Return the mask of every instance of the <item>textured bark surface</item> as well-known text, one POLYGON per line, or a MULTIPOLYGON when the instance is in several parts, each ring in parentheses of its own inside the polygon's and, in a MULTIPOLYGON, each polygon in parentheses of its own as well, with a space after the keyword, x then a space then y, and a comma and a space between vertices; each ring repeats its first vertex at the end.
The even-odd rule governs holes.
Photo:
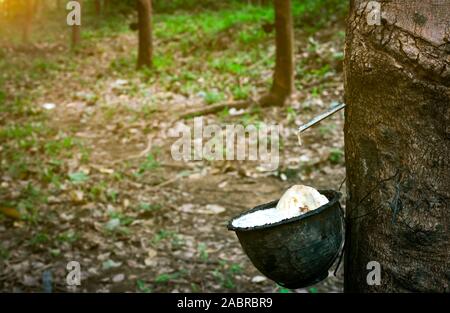
POLYGON ((275 12, 276 49, 276 62, 272 86, 269 94, 262 97, 260 101, 261 105, 265 106, 270 105, 282 106, 292 92, 294 87, 294 64, 293 47, 294 43, 293 24, 293 20, 291 6, 291 0, 274 0, 275 12))
POLYGON ((151 0, 137 0, 138 22, 139 43, 138 54, 138 68, 145 66, 151 67, 152 63, 152 36, 151 23, 152 9, 151 0))
POLYGON ((345 292, 403 292, 410 291, 449 292, 450 270, 450 208, 449 204, 450 192, 449 166, 450 132, 450 2, 446 0, 402 0, 380 1, 382 13, 381 25, 369 25, 366 18, 369 9, 364 1, 352 0, 347 28, 345 67, 345 99, 346 103, 345 146, 347 173, 347 224, 345 270, 345 292), (369 272, 366 268, 369 261, 378 261, 381 266, 381 285, 368 286, 366 278, 369 272))
POLYGON ((101 11, 102 5, 101 0, 95 0, 94 4, 95 8, 96 15, 101 15, 101 11))
POLYGON ((24 43, 28 43, 30 39, 30 35, 32 27, 34 15, 38 8, 38 1, 36 0, 30 0, 24 3, 24 9, 22 25, 23 25, 22 39, 24 43))

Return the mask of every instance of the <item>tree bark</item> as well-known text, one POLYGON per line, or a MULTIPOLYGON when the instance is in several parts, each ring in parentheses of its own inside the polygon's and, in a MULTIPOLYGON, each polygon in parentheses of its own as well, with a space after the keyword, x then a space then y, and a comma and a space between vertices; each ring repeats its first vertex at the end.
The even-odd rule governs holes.
POLYGON ((30 1, 26 1, 23 5, 23 11, 24 9, 23 18, 23 26, 22 39, 25 44, 29 43, 34 14, 37 8, 37 2, 36 0, 32 0, 30 1))
POLYGON ((259 102, 263 106, 267 106, 271 105, 282 106, 291 94, 294 88, 294 62, 293 49, 294 43, 293 20, 291 6, 291 0, 274 0, 275 16, 276 48, 276 62, 271 90, 268 94, 262 97, 259 102))
POLYGON ((138 22, 138 33, 139 39, 138 58, 138 62, 137 67, 140 68, 144 66, 151 67, 152 65, 152 29, 151 25, 152 21, 152 9, 151 0, 137 0, 138 22))
POLYGON ((72 48, 74 48, 78 46, 80 44, 81 40, 81 30, 79 25, 73 25, 72 28, 72 48))
POLYGON ((345 101, 347 105, 345 115, 345 150, 347 173, 347 218, 345 268, 345 292, 449 292, 450 270, 450 181, 449 176, 450 126, 450 6, 447 0, 399 0, 381 1, 381 25, 370 25, 367 21, 368 13, 374 11, 363 0, 351 0, 345 51, 345 101), (374 260, 380 264, 381 278, 380 284, 371 285, 367 284, 367 276, 372 268, 367 269, 367 263, 374 260))
POLYGON ((95 8, 95 12, 97 16, 100 16, 101 14, 102 5, 101 0, 95 0, 94 4, 95 8))
MULTIPOLYGON (((71 41, 72 49, 76 48, 80 43, 81 41, 81 25, 73 25, 72 28, 72 36, 71 41)), ((80 5, 81 22, 83 19, 82 13, 83 9, 83 2, 82 0, 78 0, 78 1, 80 5)))

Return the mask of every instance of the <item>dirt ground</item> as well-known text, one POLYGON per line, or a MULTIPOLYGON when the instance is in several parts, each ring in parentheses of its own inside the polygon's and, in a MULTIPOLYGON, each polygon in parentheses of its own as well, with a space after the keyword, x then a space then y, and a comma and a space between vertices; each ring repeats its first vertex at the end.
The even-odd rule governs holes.
MULTIPOLYGON (((75 291, 106 292, 289 292, 262 276, 253 266, 242 250, 235 234, 227 230, 226 225, 232 217, 257 205, 277 199, 291 185, 301 183, 320 189, 341 189, 345 194, 345 173, 343 153, 343 112, 339 113, 304 133, 302 147, 298 143, 296 128, 329 107, 332 102, 342 101, 343 88, 341 70, 337 67, 324 77, 309 81, 293 95, 286 107, 233 110, 227 113, 204 116, 204 123, 230 124, 263 122, 281 126, 280 167, 273 171, 265 171, 255 161, 206 161, 176 162, 169 152, 175 139, 168 136, 182 124, 192 125, 192 120, 179 120, 177 114, 191 108, 204 106, 200 95, 187 95, 174 88, 170 90, 156 83, 145 85, 139 79, 108 74, 108 67, 113 59, 127 52, 120 47, 137 46, 134 34, 123 34, 113 38, 102 39, 96 46, 80 51, 76 65, 38 83, 31 80, 23 82, 36 95, 33 101, 38 107, 44 103, 57 103, 54 109, 41 111, 49 128, 56 130, 51 140, 70 136, 83 144, 72 149, 58 170, 70 176, 57 187, 39 182, 35 174, 41 170, 37 165, 31 166, 28 175, 15 180, 6 172, 2 173, 2 200, 20 199, 22 190, 31 182, 46 191, 46 201, 32 204, 38 209, 38 219, 27 220, 4 217, 0 220, 0 239, 5 257, 0 259, 0 290, 18 292, 51 290, 55 292, 75 291), (67 264, 70 260, 79 262, 82 270, 82 285, 76 288, 66 286, 67 264), (91 91, 106 104, 90 103, 91 91), (152 97, 152 106, 141 109, 148 97, 152 97)), ((339 273, 314 286, 292 292, 342 292, 342 265, 339 273)), ((329 39, 329 32, 317 39, 323 50, 341 49, 342 41, 329 39)), ((39 47, 37 54, 52 55, 57 48, 39 47)), ((299 49, 297 58, 314 58, 307 51, 299 49)), ((260 95, 267 88, 266 84, 256 84, 255 93, 260 95)), ((29 158, 36 158, 42 151, 30 149, 26 152, 29 158)), ((270 67, 260 77, 271 77, 270 67)), ((24 119, 7 122, 21 125, 24 119)), ((306 38, 296 44, 307 46, 306 38)), ((13 52, 24 57, 28 52, 13 52)), ((21 88, 16 83, 8 88, 21 88)))

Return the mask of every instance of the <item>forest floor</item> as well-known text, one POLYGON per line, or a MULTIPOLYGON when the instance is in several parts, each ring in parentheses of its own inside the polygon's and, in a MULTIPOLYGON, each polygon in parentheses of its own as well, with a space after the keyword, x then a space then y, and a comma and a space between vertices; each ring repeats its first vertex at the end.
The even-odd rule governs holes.
POLYGON ((342 290, 342 271, 312 287, 290 291, 261 276, 243 252, 235 234, 227 230, 226 225, 232 217, 257 205, 277 199, 291 185, 301 183, 320 189, 339 189, 345 177, 343 146, 343 112, 337 114, 304 133, 302 147, 298 142, 295 129, 342 98, 343 25, 333 23, 314 33, 296 27, 296 92, 285 106, 224 111, 203 117, 205 124, 278 124, 281 130, 280 167, 273 171, 264 170, 256 161, 174 161, 169 150, 176 139, 169 136, 183 125, 192 125, 192 119, 183 120, 177 117, 180 112, 224 102, 257 98, 266 92, 270 85, 274 60, 274 33, 263 31, 257 13, 244 11, 240 12, 220 12, 220 17, 201 13, 157 17, 155 24, 155 67, 151 70, 135 70, 137 35, 128 29, 104 34, 85 32, 83 46, 72 52, 61 42, 41 43, 25 48, 1 48, 0 69, 0 120, 0 182, 0 290, 18 292, 51 290, 65 292, 68 261, 79 261, 82 272, 82 285, 75 290, 97 292, 338 292, 342 290))

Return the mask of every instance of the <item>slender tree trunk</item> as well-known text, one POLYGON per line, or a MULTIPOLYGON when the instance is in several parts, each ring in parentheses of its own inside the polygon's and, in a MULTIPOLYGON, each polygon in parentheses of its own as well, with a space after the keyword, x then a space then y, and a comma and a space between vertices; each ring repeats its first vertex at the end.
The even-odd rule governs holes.
MULTIPOLYGON (((72 48, 74 48, 78 46, 80 44, 81 40, 81 25, 73 25, 72 28, 72 48)), ((83 2, 82 0, 78 0, 80 6, 81 22, 83 19, 82 13, 83 9, 83 2)))
POLYGON ((265 106, 274 105, 279 106, 283 105, 294 89, 294 60, 293 51, 294 43, 293 20, 291 6, 291 0, 274 0, 275 12, 276 49, 276 62, 272 86, 269 93, 260 99, 260 105, 265 106))
POLYGON ((73 25, 75 26, 72 26, 72 48, 73 48, 77 47, 80 43, 81 39, 81 26, 77 25, 73 25))
POLYGON ((380 25, 371 25, 376 19, 374 8, 361 0, 351 0, 350 13, 347 28, 345 59, 345 91, 346 111, 345 136, 347 176, 347 223, 345 269, 345 292, 449 292, 450 270, 450 173, 449 169, 450 133, 450 65, 450 6, 447 0, 399 0, 381 1, 381 16, 380 25), (377 267, 373 263, 367 267, 372 260, 380 264, 380 285, 374 279, 377 267))
POLYGON ((101 15, 101 11, 102 7, 101 0, 95 0, 94 4, 95 8, 95 12, 97 16, 101 15))
POLYGON ((151 67, 152 65, 152 29, 151 25, 152 21, 152 9, 151 0, 137 0, 138 22, 138 34, 139 38, 138 59, 138 69, 144 66, 151 67))
POLYGON ((36 0, 29 0, 31 1, 26 1, 24 4, 23 25, 22 39, 24 43, 28 43, 30 40, 30 36, 33 20, 34 15, 37 8, 37 4, 36 0))

